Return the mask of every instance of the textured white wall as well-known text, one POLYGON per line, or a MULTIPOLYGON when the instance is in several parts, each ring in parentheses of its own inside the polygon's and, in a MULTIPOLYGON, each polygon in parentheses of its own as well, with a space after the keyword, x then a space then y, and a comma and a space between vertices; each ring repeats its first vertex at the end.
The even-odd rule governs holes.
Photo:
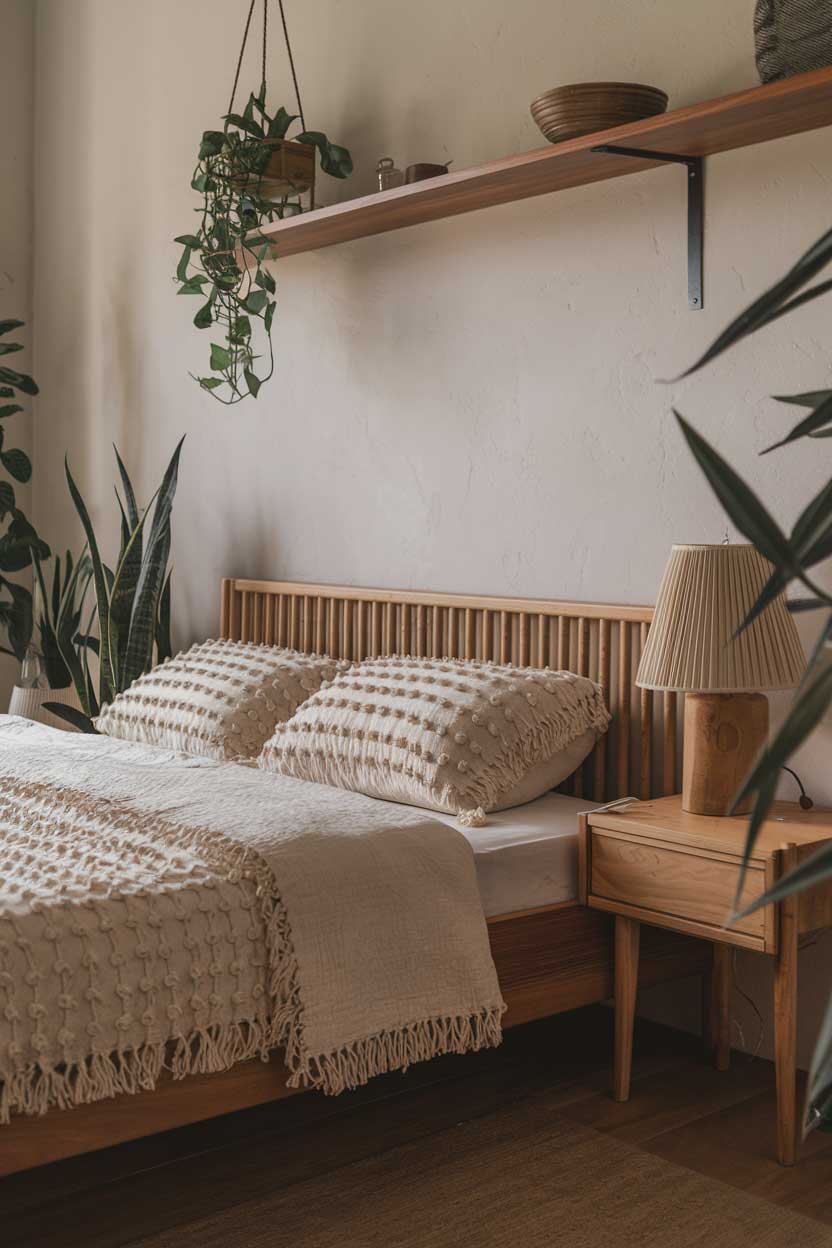
MULTIPOLYGON (((0 37, 4 51, 0 85, 0 115, 3 119, 3 137, 0 143, 0 313, 0 319, 14 318, 27 322, 26 329, 15 334, 14 339, 31 347, 32 155, 34 89, 33 57, 34 35, 34 10, 30 0, 0 0, 0 37)), ((7 445, 31 450, 29 412, 5 421, 7 445)), ((7 709, 10 691, 18 672, 17 661, 0 655, 0 712, 7 709)), ((31 351, 10 357, 9 363, 20 371, 31 372, 31 351)), ((28 509, 30 501, 29 488, 14 485, 18 502, 23 509, 28 509)))
MULTIPOLYGON (((707 171, 706 310, 691 314, 685 302, 684 175, 665 169, 297 257, 278 265, 277 373, 256 402, 225 410, 197 389, 187 370, 204 370, 208 337, 190 328, 195 302, 174 295, 175 235, 189 229, 194 199, 188 182, 200 133, 225 111, 246 6, 221 0, 38 0, 36 164, 36 365, 42 391, 36 427, 36 517, 55 544, 74 531, 61 473, 65 449, 99 524, 113 520, 111 441, 115 438, 146 492, 155 484, 179 434, 188 433, 175 516, 175 625, 181 643, 216 630, 219 576, 233 574, 631 602, 653 600, 671 541, 720 541, 724 517, 682 445, 669 411, 673 401, 762 489, 785 524, 829 473, 824 446, 806 444, 760 460, 755 454, 795 417, 764 396, 829 385, 829 311, 817 305, 773 327, 698 378, 671 388, 656 383, 687 365, 731 315, 829 225, 832 160, 828 130, 710 159, 707 171)), ((662 85, 675 106, 754 84, 750 0, 537 2, 364 0, 356 5, 310 0, 288 6, 308 123, 353 149, 358 171, 349 185, 321 179, 328 202, 371 190, 376 158, 391 153, 399 163, 452 158, 460 166, 540 145, 527 105, 538 92, 559 82, 628 78, 662 85)), ((818 794, 832 800, 828 730, 811 746, 808 771, 818 794)), ((287 67, 276 40, 268 62, 271 99, 291 103, 287 67)), ((256 52, 242 74, 246 89, 257 84, 256 52)))

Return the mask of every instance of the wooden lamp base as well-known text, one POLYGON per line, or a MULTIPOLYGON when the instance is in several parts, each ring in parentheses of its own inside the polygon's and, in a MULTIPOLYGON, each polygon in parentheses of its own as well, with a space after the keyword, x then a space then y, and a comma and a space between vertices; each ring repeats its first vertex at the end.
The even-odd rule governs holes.
MULTIPOLYGON (((715 816, 725 816, 734 797, 768 739, 769 709, 766 695, 758 693, 688 693, 685 698, 682 808, 687 812, 715 816)), ((750 795, 733 813, 744 814, 751 810, 752 799, 750 795)))

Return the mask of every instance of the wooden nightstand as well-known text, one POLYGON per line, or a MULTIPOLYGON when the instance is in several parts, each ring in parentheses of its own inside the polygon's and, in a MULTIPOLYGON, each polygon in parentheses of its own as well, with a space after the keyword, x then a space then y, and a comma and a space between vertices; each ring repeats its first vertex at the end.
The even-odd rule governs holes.
MULTIPOLYGON (((731 948, 749 949, 775 958, 774 999, 779 1161, 786 1166, 794 1163, 797 1137, 796 1077, 797 948, 799 935, 832 925, 832 885, 818 887, 742 918, 731 929, 723 926, 731 912, 747 828, 747 818, 721 818, 684 813, 679 796, 593 812, 580 817, 580 895, 585 904, 615 914, 615 998, 616 1008, 614 1098, 628 1100, 638 968, 640 922, 663 927, 714 941, 714 968, 706 1030, 719 1069, 727 1069, 730 1049, 731 948)), ((824 810, 803 811, 796 803, 777 802, 761 832, 747 870, 742 899, 748 903, 832 836, 832 812, 824 810)))

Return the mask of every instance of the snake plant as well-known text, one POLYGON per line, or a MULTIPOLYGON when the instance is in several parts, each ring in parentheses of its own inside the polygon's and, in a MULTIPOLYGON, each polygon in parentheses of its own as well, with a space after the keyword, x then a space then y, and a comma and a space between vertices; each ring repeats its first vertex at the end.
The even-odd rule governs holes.
POLYGON ((91 639, 89 626, 77 645, 67 645, 67 627, 58 630, 61 653, 70 671, 83 710, 54 703, 44 704, 52 713, 86 732, 95 732, 93 721, 100 709, 151 667, 171 655, 170 611, 171 599, 171 575, 168 567, 171 547, 171 517, 183 438, 176 448, 161 483, 147 507, 140 511, 132 483, 118 450, 114 448, 124 497, 116 490, 121 519, 120 552, 114 571, 103 562, 99 543, 85 503, 66 462, 65 469, 70 493, 86 536, 91 583, 93 587, 98 639, 91 639), (95 652, 97 663, 90 663, 90 651, 95 652), (97 688, 93 671, 97 668, 97 688))
MULTIPOLYGON (((33 396, 38 393, 38 387, 31 377, 2 364, 0 371, 0 435, 0 464, 12 480, 0 479, 0 530, 4 529, 0 538, 0 633, 5 634, 7 645, 0 644, 0 652, 23 660, 33 630, 33 603, 30 589, 9 579, 8 575, 24 571, 31 566, 34 552, 43 560, 50 556, 49 547, 41 541, 32 525, 18 505, 13 482, 27 484, 32 474, 31 462, 23 450, 5 445, 5 421, 23 411, 21 403, 4 401, 16 399, 18 395, 33 396)), ((14 319, 0 320, 0 338, 21 327, 25 323, 14 319)), ((7 356, 23 349, 21 342, 0 342, 0 356, 7 356)))
POLYGON ((86 548, 76 561, 68 550, 63 560, 57 554, 53 559, 51 584, 47 585, 47 578, 39 554, 35 552, 33 558, 36 589, 34 619, 34 630, 39 639, 39 651, 49 687, 53 689, 65 689, 73 684, 70 660, 72 655, 87 645, 97 652, 97 639, 81 630, 82 616, 92 576, 92 566, 86 548))
MULTIPOLYGON (((747 863, 773 802, 781 769, 818 726, 832 705, 832 595, 814 570, 832 556, 832 476, 806 505, 787 534, 746 482, 692 426, 675 413, 686 442, 723 508, 738 529, 774 567, 770 578, 739 632, 743 630, 794 582, 802 586, 806 595, 788 602, 792 612, 820 612, 823 622, 804 677, 783 723, 734 798, 733 811, 749 793, 755 796, 749 824, 737 897, 747 863)), ((832 292, 832 278, 809 284, 832 263, 832 229, 810 247, 779 281, 754 301, 721 334, 684 376, 694 373, 736 343, 796 309, 832 292)), ((805 1126, 832 1130, 832 1002, 831 998, 816 1046, 809 1079, 805 1126)), ((777 402, 804 409, 808 412, 761 454, 788 447, 805 438, 824 439, 832 438, 832 389, 824 388, 775 398, 777 402)), ((749 906, 745 913, 832 879, 832 843, 825 845, 749 906)), ((828 443, 819 441, 817 458, 828 443)), ((827 322, 819 319, 818 330, 827 322)))

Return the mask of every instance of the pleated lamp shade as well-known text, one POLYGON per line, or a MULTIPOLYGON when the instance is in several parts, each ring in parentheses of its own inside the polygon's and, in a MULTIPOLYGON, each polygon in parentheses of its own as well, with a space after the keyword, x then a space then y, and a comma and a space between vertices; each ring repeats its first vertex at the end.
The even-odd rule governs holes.
POLYGON ((649 689, 720 693, 781 690, 793 687, 802 679, 806 661, 795 625, 781 594, 740 636, 734 636, 771 575, 772 567, 751 544, 674 545, 661 585, 653 619, 635 680, 638 686, 649 689))

